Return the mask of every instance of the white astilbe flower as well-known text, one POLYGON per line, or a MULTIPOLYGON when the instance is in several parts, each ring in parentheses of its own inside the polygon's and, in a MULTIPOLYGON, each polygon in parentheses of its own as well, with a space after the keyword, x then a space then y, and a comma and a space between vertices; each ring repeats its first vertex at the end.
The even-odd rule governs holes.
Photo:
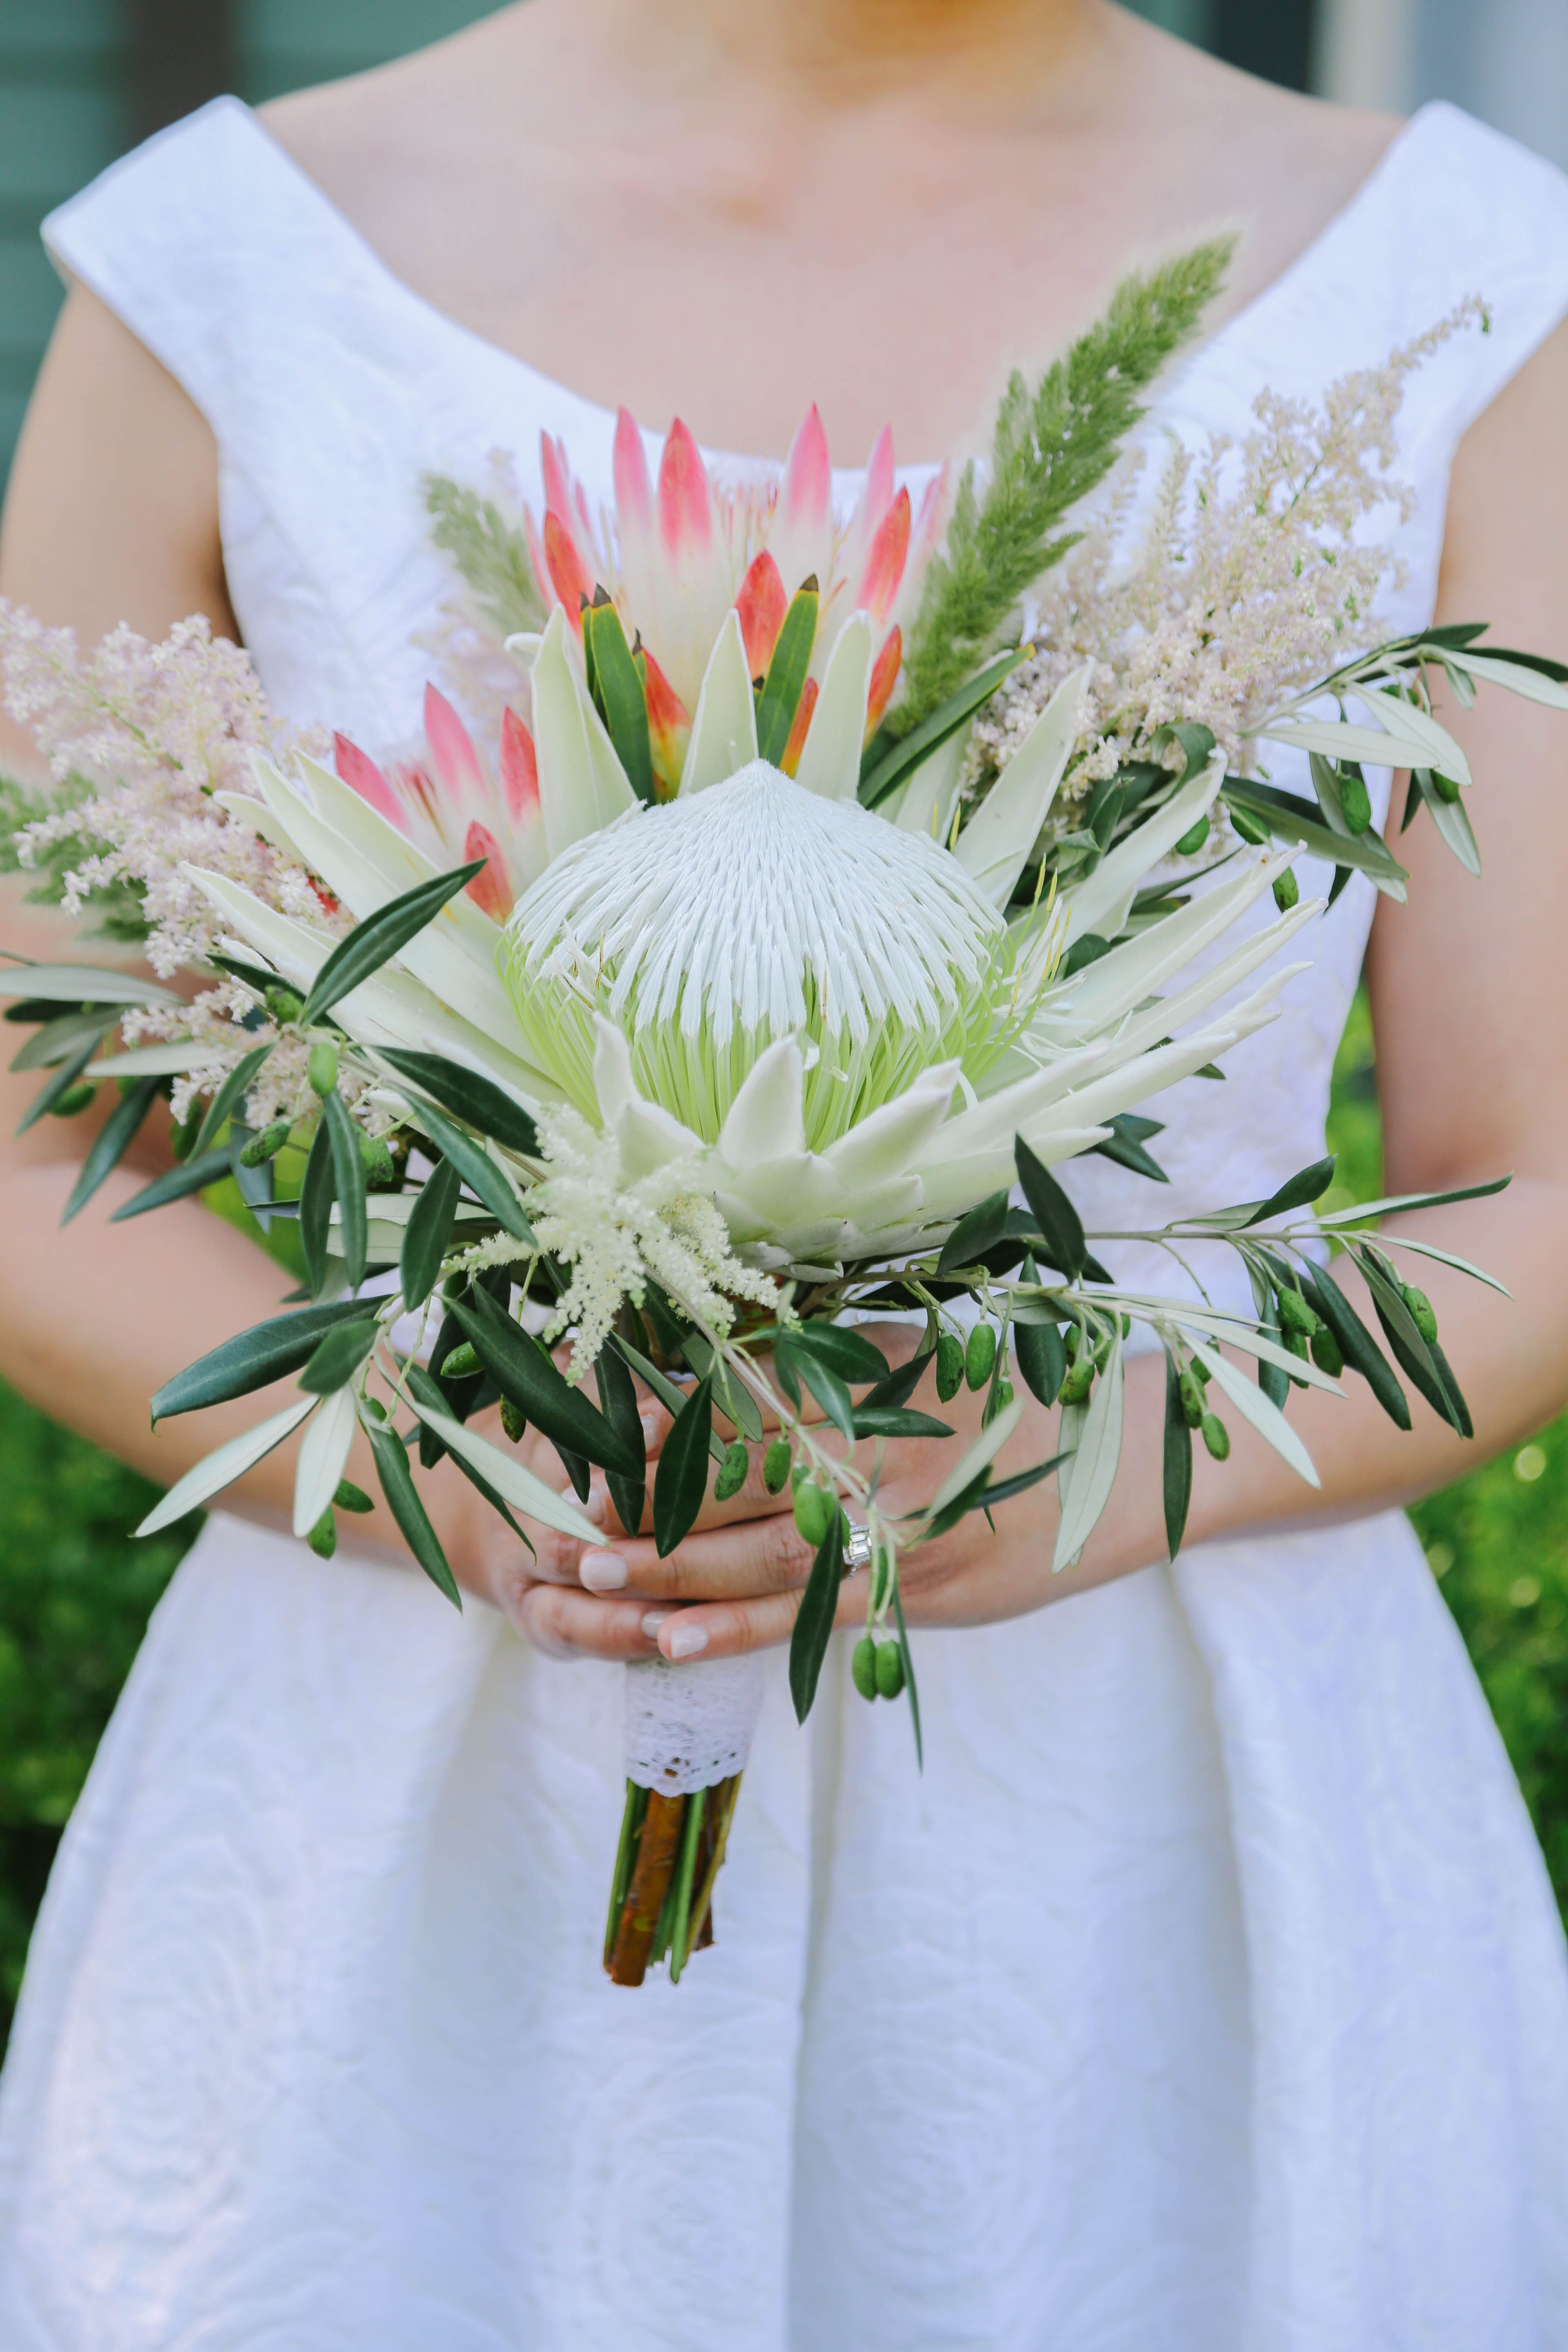
POLYGON ((570 1378, 582 1380, 600 1352, 624 1297, 640 1306, 651 1276, 718 1339, 729 1333, 735 1300, 744 1298, 771 1309, 779 1299, 775 1283, 733 1255, 725 1222, 692 1160, 672 1160, 637 1181, 623 1184, 618 1144, 568 1106, 539 1116, 540 1136, 550 1173, 530 1199, 531 1214, 541 1244, 574 1269, 574 1279, 543 1334, 547 1340, 575 1328, 570 1378))
POLYGON ((1401 576, 1386 545, 1365 533, 1366 519, 1384 506, 1405 516, 1412 493, 1388 472, 1396 456, 1395 425, 1407 375, 1460 328, 1486 320, 1474 297, 1376 369, 1355 371, 1331 385, 1320 406, 1263 391, 1253 404, 1257 427, 1239 446, 1217 436, 1200 457, 1177 446, 1165 463, 1130 563, 1125 551, 1143 455, 1136 452, 1122 467, 1098 524, 1041 586, 1036 638, 1044 649, 1016 670, 974 725, 963 784, 968 799, 981 799, 1005 767, 1061 680, 1087 661, 1091 665, 1071 772, 1053 810, 1052 833, 1068 832, 1089 790, 1124 761, 1161 756, 1150 744, 1160 727, 1180 720, 1209 727, 1234 772, 1249 772, 1255 753, 1248 731, 1365 641, 1377 600, 1401 576))
POLYGON ((122 626, 85 655, 69 629, 48 629, 30 613, 0 599, 0 669, 6 711, 32 731, 58 784, 85 778, 90 791, 22 829, 16 841, 19 862, 34 866, 57 845, 81 843, 85 853, 64 875, 64 910, 76 917, 93 893, 118 883, 134 885, 142 895, 148 962, 163 978, 202 961, 222 926, 190 874, 193 866, 225 875, 280 911, 336 930, 346 926, 299 864, 228 815, 216 798, 222 792, 255 796, 248 754, 283 751, 288 734, 270 716, 247 654, 213 635, 204 617, 188 618, 156 646, 122 626))

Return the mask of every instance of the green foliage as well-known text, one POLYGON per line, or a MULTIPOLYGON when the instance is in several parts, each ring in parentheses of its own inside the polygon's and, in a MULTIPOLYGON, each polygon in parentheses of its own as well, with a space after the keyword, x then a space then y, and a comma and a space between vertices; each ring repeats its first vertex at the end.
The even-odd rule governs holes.
POLYGON ((1417 1506, 1410 1514, 1479 1675, 1535 1822, 1561 1906, 1568 1919, 1568 1419, 1559 1419, 1537 1438, 1417 1506))
POLYGON ((426 511, 432 519, 432 543, 451 557, 479 609, 501 637, 543 627, 545 611, 524 535, 492 501, 445 477, 426 476, 422 486, 426 511))
POLYGON ((1105 314, 1031 390, 1016 371, 998 411, 988 479, 980 492, 973 463, 959 481, 944 552, 932 562, 907 649, 895 730, 903 733, 922 722, 997 649, 1001 633, 1020 597, 1083 535, 1059 530, 1067 512, 1105 478, 1124 438, 1144 413, 1136 399, 1195 329, 1222 280, 1235 241, 1222 238, 1119 286, 1105 314))

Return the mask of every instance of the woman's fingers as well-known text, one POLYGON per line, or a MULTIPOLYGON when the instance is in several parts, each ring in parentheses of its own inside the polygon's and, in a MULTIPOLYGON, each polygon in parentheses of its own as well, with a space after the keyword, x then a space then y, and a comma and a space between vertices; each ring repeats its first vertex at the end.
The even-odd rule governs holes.
MULTIPOLYGON (((788 1642, 801 1599, 798 1587, 742 1600, 687 1608, 637 1598, 606 1596, 539 1580, 525 1583, 508 1610, 514 1622, 544 1655, 565 1660, 589 1656, 625 1661, 660 1654, 677 1664, 702 1657, 729 1656, 788 1642)), ((858 1577, 845 1581, 838 1602, 837 1622, 848 1625, 864 1618, 866 1601, 863 1580, 858 1577)))
POLYGON ((624 1660, 652 1657, 664 1613, 637 1601, 607 1601, 570 1586, 539 1581, 525 1583, 507 1612, 528 1640, 546 1655, 564 1659, 590 1656, 624 1660), (656 1620, 650 1632, 644 1622, 651 1616, 656 1620))
POLYGON ((605 1594, 630 1591, 649 1600, 674 1601, 711 1599, 781 1591, 804 1581, 814 1554, 797 1531, 792 1511, 773 1508, 766 1515, 694 1532, 662 1559, 652 1538, 621 1539, 601 1550, 584 1549, 579 1565, 580 1581, 589 1591, 605 1594))

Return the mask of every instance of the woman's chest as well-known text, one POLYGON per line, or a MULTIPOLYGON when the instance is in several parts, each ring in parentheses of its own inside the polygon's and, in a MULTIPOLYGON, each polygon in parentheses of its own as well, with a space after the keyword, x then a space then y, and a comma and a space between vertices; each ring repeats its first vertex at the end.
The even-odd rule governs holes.
POLYGON ((1086 134, 818 142, 808 153, 782 133, 678 143, 630 142, 578 153, 542 142, 527 152, 404 159, 395 173, 301 157, 396 278, 449 319, 611 411, 623 404, 660 430, 679 414, 704 446, 782 457, 803 413, 815 402, 844 457, 860 457, 888 424, 901 455, 928 461, 981 443, 1010 369, 1034 373, 1082 331, 1126 269, 1230 232, 1237 245, 1210 331, 1283 273, 1374 165, 1386 127, 1363 124, 1356 141, 1297 134, 1289 168, 1264 171, 1246 131, 1198 156, 1174 183, 1159 149, 1116 125, 1086 134))

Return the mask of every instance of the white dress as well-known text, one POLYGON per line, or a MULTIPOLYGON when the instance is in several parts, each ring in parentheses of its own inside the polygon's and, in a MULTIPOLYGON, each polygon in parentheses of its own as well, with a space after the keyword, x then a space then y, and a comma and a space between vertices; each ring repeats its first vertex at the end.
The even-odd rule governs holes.
MULTIPOLYGON (((617 1668, 551 1663, 477 1603, 459 1621, 415 1573, 309 1550, 215 1516, 162 1602, 65 1839, 35 1940, 0 2108, 0 2343, 6 2352, 1523 2352, 1568 2345, 1568 1973, 1561 1928, 1520 1794, 1459 1641, 1404 1517, 1392 1513, 1354 1526, 1212 1546, 1016 1622, 918 1638, 929 1760, 917 1779, 903 1711, 864 1707, 837 1651, 806 1732, 795 1727, 778 1655, 718 1902, 720 1941, 678 1988, 612 1989, 597 1951, 621 1799, 617 1668)), ((132 155, 53 219, 50 245, 185 384, 219 439, 225 550, 235 608, 275 701, 375 745, 412 730, 444 571, 426 545, 416 485, 426 467, 477 478, 493 445, 531 459, 542 426, 562 435, 591 488, 608 488, 611 416, 449 321, 395 281, 241 106, 223 100, 132 155)), ((1312 396, 1480 291, 1493 325, 1449 342, 1410 384, 1397 468, 1418 489, 1394 619, 1413 626, 1431 613, 1448 465, 1460 436, 1568 308, 1568 182, 1457 111, 1421 112, 1356 198, 1284 278, 1195 353, 1159 404, 1167 427, 1244 433, 1259 387, 1312 396)), ((1257 1195, 1319 1153, 1331 1059, 1359 967, 1373 902, 1359 881, 1316 931, 1281 1022, 1237 1055, 1225 1087, 1192 1081, 1162 1098, 1169 1207, 1257 1195)), ((1099 1161, 1071 1181, 1116 1215, 1148 1192, 1099 1161)))

